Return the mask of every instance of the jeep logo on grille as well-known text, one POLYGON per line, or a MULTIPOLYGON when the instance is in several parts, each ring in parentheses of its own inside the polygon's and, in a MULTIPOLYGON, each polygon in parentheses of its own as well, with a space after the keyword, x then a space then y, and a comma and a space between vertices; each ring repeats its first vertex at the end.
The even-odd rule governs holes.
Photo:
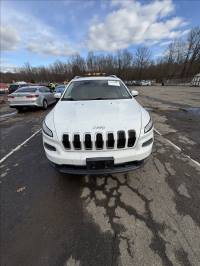
POLYGON ((104 130, 105 128, 105 126, 96 126, 94 127, 93 128, 93 129, 98 130, 104 130))

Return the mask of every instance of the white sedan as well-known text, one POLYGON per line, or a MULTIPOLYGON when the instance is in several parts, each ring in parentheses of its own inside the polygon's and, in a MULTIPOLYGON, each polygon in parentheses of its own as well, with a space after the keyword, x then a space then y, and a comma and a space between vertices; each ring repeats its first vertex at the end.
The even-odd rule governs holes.
POLYGON ((151 86, 151 84, 152 86, 151 81, 147 80, 142 80, 140 83, 141 86, 151 86))
POLYGON ((8 99, 10 107, 18 109, 20 111, 25 107, 42 107, 43 109, 47 109, 49 105, 50 105, 56 102, 56 100, 53 94, 50 90, 49 88, 42 86, 28 86, 19 89, 12 93, 8 95, 8 99))

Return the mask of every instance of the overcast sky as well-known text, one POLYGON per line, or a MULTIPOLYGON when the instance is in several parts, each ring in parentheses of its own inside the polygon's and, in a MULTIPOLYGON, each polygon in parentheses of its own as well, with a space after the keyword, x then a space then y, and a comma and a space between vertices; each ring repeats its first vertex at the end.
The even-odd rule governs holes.
POLYGON ((199 13, 200 7, 200 0, 192 1, 174 0, 158 0, 154 1, 150 0, 115 0, 111 1, 105 0, 90 1, 50 0, 23 0, 1 0, 1 66, 4 71, 16 66, 22 66, 26 61, 35 66, 42 65, 46 65, 53 62, 58 59, 63 61, 67 61, 67 57, 77 52, 84 56, 91 50, 100 53, 107 53, 126 48, 132 51, 140 45, 147 45, 152 49, 155 57, 162 54, 166 47, 172 39, 186 36, 191 27, 200 25, 199 13))

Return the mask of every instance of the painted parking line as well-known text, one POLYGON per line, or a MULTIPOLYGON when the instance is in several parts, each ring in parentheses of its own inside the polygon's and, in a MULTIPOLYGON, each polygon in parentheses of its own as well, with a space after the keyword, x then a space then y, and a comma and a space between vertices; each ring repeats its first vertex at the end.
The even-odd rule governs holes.
POLYGON ((19 112, 15 111, 11 113, 5 113, 7 114, 0 115, 0 119, 3 118, 9 117, 17 114, 19 112))
POLYGON ((167 142, 177 150, 183 154, 183 155, 189 159, 198 166, 200 167, 200 163, 192 158, 188 155, 183 152, 182 149, 171 141, 164 137, 158 130, 154 128, 154 130, 158 135, 162 136, 165 140, 167 142))
MULTIPOLYGON (((166 138, 164 137, 166 141, 176 149, 179 151, 182 151, 180 147, 179 147, 175 144, 166 138)), ((163 137, 163 136, 158 130, 154 128, 154 131, 159 135, 163 137)))
POLYGON ((2 158, 0 159, 0 163, 2 163, 15 152, 17 151, 29 141, 40 132, 41 132, 42 129, 40 129, 37 131, 28 138, 23 142, 13 149, 6 155, 2 158))

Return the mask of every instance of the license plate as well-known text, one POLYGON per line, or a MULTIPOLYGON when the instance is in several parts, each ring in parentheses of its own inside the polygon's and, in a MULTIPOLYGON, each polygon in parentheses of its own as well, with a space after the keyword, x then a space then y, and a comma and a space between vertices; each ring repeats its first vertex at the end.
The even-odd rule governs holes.
POLYGON ((98 157, 96 158, 87 158, 86 161, 87 169, 89 170, 104 169, 108 169, 113 168, 114 164, 114 158, 112 157, 98 157))
POLYGON ((25 96, 21 95, 15 95, 14 97, 16 98, 13 98, 17 101, 25 100, 27 98, 25 96))

